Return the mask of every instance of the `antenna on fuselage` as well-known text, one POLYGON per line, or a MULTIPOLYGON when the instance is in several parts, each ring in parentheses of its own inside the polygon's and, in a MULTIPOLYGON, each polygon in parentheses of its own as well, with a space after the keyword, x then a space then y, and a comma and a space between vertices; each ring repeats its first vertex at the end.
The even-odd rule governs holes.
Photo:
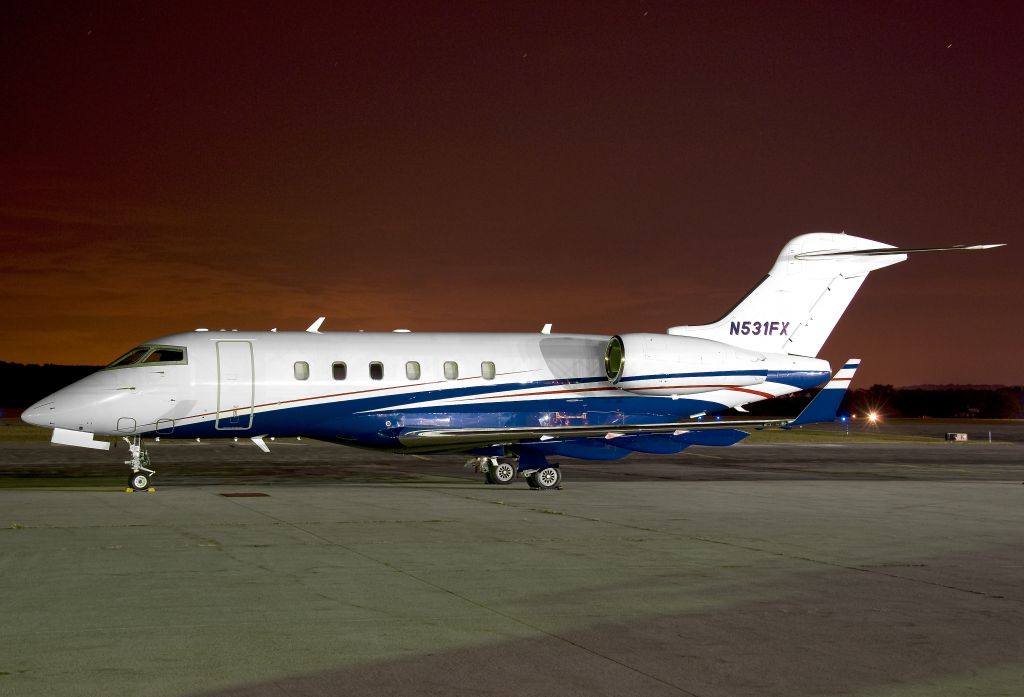
POLYGON ((321 333, 319 330, 324 321, 325 321, 326 317, 320 317, 310 325, 305 331, 310 333, 314 333, 318 334, 321 333))

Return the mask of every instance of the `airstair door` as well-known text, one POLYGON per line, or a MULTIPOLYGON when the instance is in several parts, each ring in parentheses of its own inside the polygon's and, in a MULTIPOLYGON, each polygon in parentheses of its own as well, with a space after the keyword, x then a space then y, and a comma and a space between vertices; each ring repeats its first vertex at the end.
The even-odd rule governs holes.
POLYGON ((217 341, 218 373, 217 415, 215 426, 216 430, 243 430, 251 428, 253 419, 254 389, 254 371, 252 347, 251 342, 245 341, 217 341))

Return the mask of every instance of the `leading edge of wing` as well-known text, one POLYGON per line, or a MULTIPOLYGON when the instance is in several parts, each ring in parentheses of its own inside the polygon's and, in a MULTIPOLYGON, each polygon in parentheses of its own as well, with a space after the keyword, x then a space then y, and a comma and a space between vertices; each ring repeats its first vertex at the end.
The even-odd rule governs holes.
POLYGON ((611 439, 625 435, 654 434, 672 434, 695 430, 781 427, 792 419, 764 419, 760 420, 732 420, 692 421, 650 424, 613 424, 594 426, 549 426, 471 429, 405 429, 398 435, 399 443, 408 448, 430 448, 437 447, 509 445, 531 441, 543 442, 558 439, 603 438, 611 439))

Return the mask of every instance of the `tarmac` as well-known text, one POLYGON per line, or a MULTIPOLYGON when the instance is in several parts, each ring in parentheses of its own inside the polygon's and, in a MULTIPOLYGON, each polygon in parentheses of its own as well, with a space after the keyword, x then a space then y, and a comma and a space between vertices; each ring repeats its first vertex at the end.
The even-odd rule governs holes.
POLYGON ((911 696, 1024 695, 1024 429, 1015 425, 1013 442, 743 445, 601 463, 563 460, 564 490, 536 493, 521 483, 488 487, 456 457, 416 458, 301 441, 273 442, 268 456, 247 443, 153 443, 156 493, 124 493, 126 448, 97 452, 26 442, 0 443, 0 695, 308 696, 329 695, 488 695, 911 696))

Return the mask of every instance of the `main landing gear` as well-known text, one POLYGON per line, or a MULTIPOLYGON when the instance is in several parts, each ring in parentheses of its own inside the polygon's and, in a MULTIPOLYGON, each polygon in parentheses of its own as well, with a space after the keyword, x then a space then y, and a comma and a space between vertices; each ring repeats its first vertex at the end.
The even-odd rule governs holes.
POLYGON ((156 472, 149 468, 150 460, 148 452, 144 449, 142 438, 138 436, 122 438, 129 444, 130 459, 126 460, 124 464, 132 466, 132 475, 129 482, 130 490, 135 491, 150 491, 150 479, 156 472))
POLYGON ((542 490, 561 489, 562 476, 558 466, 549 464, 545 461, 524 468, 521 458, 496 456, 471 458, 465 465, 484 475, 486 484, 496 485, 508 485, 521 474, 531 489, 542 490))

